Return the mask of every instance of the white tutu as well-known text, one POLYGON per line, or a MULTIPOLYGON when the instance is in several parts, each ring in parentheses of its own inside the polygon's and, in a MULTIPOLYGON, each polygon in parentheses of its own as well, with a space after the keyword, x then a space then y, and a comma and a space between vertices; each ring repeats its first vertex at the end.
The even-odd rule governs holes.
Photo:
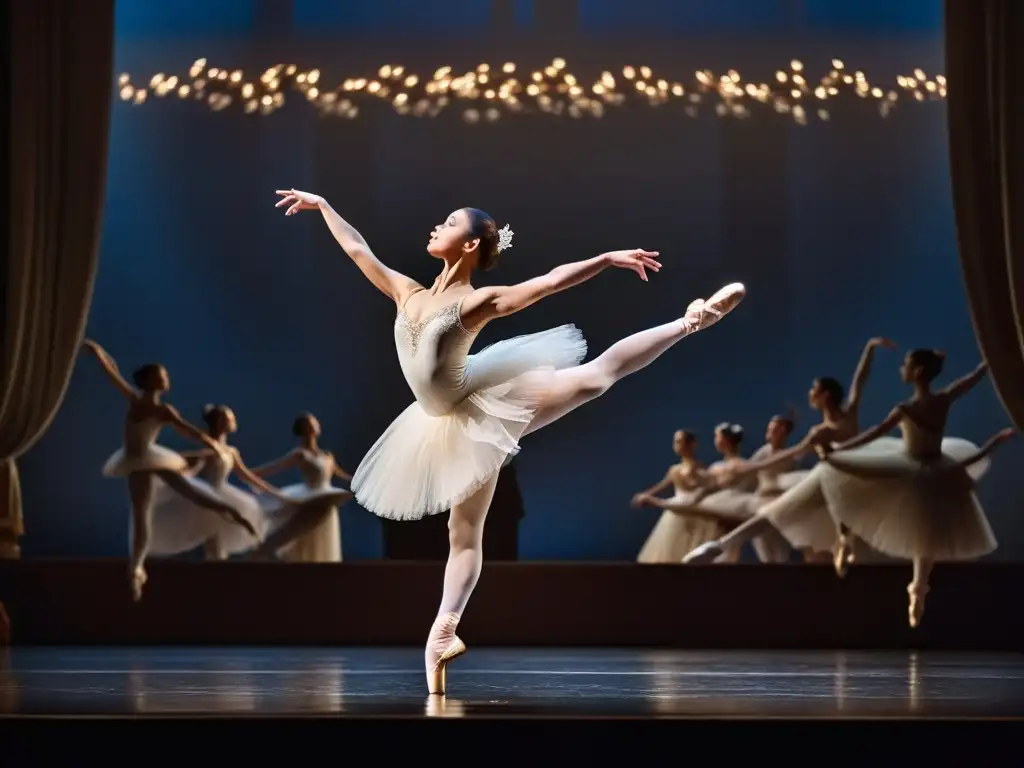
MULTIPOLYGON (((786 491, 795 486, 809 474, 809 470, 799 470, 775 475, 773 486, 760 489, 748 498, 748 510, 752 517, 758 515, 766 505, 779 497, 786 491)), ((781 563, 788 562, 790 558, 791 548, 785 537, 774 526, 770 531, 757 537, 751 542, 760 563, 781 563)))
POLYGON ((549 390, 554 371, 578 365, 586 355, 586 343, 578 329, 568 324, 551 330, 500 341, 466 358, 465 378, 472 384, 470 393, 447 413, 431 416, 417 400, 398 416, 368 451, 350 483, 358 503, 379 516, 392 519, 411 520, 446 511, 480 489, 520 447, 518 441, 534 417, 549 390))
MULTIPOLYGON (((328 484, 320 487, 313 487, 301 482, 280 488, 281 493, 301 505, 310 506, 317 504, 333 508, 331 512, 315 529, 304 534, 281 549, 278 554, 284 560, 291 562, 341 562, 341 533, 337 507, 352 497, 352 492, 328 484)), ((286 505, 270 495, 260 495, 260 503, 269 518, 269 534, 284 524, 298 507, 294 505, 286 505)))
MULTIPOLYGON (((218 548, 225 556, 245 552, 254 548, 259 543, 247 530, 216 512, 201 507, 182 496, 157 478, 152 506, 150 552, 156 556, 171 556, 188 552, 214 539, 218 548)), ((226 482, 211 484, 200 478, 186 476, 186 480, 202 493, 219 498, 231 505, 250 522, 261 536, 265 535, 268 528, 267 516, 255 496, 226 482)))
POLYGON ((758 506, 757 515, 767 518, 794 549, 809 549, 815 552, 830 552, 834 547, 838 538, 837 527, 829 511, 826 499, 822 492, 820 480, 824 465, 820 463, 809 471, 787 473, 780 475, 790 487, 780 495, 758 506))
POLYGON ((889 556, 909 559, 924 558, 940 561, 975 559, 996 550, 997 543, 988 521, 974 493, 974 484, 990 467, 989 459, 979 460, 965 469, 956 465, 980 450, 972 442, 958 438, 942 438, 940 458, 926 461, 910 456, 902 439, 883 437, 860 447, 830 454, 822 466, 821 481, 823 491, 833 515, 873 548, 889 556))
MULTIPOLYGON (((647 564, 679 563, 682 557, 697 545, 717 538, 718 526, 712 521, 688 517, 665 509, 659 518, 638 555, 637 562, 647 564)), ((692 503, 696 495, 696 491, 685 491, 677 490, 669 501, 686 504, 692 503)))
POLYGON ((180 472, 186 469, 188 465, 187 461, 179 453, 156 444, 146 445, 141 453, 128 456, 123 448, 116 450, 103 465, 102 474, 107 477, 126 477, 133 472, 166 470, 180 472))

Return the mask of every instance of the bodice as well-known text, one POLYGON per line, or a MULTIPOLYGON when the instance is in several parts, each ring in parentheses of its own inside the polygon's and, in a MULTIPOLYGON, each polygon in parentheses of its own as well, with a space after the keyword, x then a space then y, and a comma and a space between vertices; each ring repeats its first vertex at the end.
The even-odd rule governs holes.
POLYGON ((471 392, 468 353, 476 334, 466 330, 461 321, 461 301, 456 301, 440 309, 418 322, 411 321, 403 309, 399 311, 395 324, 396 347, 402 372, 416 399, 426 413, 432 416, 440 416, 448 413, 471 392))
POLYGON ((692 470, 680 464, 672 466, 671 477, 676 495, 677 494, 696 490, 700 485, 700 481, 695 470, 697 470, 696 465, 692 470))
MULTIPOLYGON (((793 471, 797 468, 798 462, 795 457, 786 461, 768 468, 757 473, 757 489, 759 493, 773 492, 778 490, 778 477, 785 473, 793 471)), ((777 452, 771 445, 767 444, 757 450, 751 457, 751 461, 759 461, 771 458, 777 452)))
POLYGON ((124 451, 126 456, 137 457, 146 453, 147 449, 155 443, 158 436, 164 425, 161 420, 154 418, 138 421, 126 420, 124 427, 124 451))
POLYGON ((226 448, 206 456, 204 463, 197 476, 212 485, 216 486, 226 483, 234 468, 234 454, 226 448))
POLYGON ((943 428, 931 428, 921 425, 905 414, 899 423, 907 453, 912 457, 922 459, 935 458, 941 455, 944 432, 943 428))
POLYGON ((334 465, 333 455, 324 453, 314 454, 304 451, 298 467, 306 485, 312 488, 323 488, 329 486, 333 475, 334 465))

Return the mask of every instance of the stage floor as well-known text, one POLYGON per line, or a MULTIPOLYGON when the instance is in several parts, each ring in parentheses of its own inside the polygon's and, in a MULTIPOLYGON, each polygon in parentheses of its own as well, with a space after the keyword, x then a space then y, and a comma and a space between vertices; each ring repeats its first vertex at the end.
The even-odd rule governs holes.
POLYGON ((14 647, 0 655, 0 716, 66 715, 141 716, 405 717, 658 718, 889 718, 1024 719, 1024 656, 1007 654, 872 652, 674 651, 610 649, 473 649, 450 668, 448 697, 426 697, 420 649, 14 647))

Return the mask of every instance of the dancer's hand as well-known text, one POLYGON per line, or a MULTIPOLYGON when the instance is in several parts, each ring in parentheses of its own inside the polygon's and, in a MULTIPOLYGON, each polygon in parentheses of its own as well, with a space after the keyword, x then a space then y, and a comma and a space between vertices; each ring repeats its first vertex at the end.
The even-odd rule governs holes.
POLYGON ((997 445, 1007 441, 1016 435, 1016 431, 1013 427, 1002 429, 996 436, 995 439, 997 445))
POLYGON ((276 203, 275 207, 279 208, 289 204, 289 206, 284 215, 289 216, 302 210, 317 210, 323 201, 323 198, 314 194, 294 189, 288 190, 278 190, 275 192, 283 198, 276 203))
POLYGON ((631 249, 605 253, 610 265, 621 268, 629 269, 637 273, 643 281, 648 281, 646 269, 650 269, 655 272, 659 272, 662 265, 656 258, 660 252, 651 252, 640 249, 631 249))
POLYGON ((869 342, 870 347, 883 347, 889 349, 897 349, 898 345, 893 341, 884 337, 874 337, 869 342))
POLYGON ((631 502, 631 508, 639 508, 643 507, 646 500, 646 494, 641 493, 637 493, 632 497, 631 502))

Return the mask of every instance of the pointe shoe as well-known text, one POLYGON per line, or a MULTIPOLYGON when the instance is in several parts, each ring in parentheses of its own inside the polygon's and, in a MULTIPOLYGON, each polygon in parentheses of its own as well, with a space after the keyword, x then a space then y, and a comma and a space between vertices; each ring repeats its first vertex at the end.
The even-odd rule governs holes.
POLYGON ((448 664, 456 658, 466 653, 467 649, 465 644, 458 636, 454 636, 431 670, 428 674, 428 691, 430 695, 446 696, 446 673, 448 664))
POLYGON ((705 564, 713 562, 724 553, 722 546, 716 541, 710 541, 698 546, 682 559, 682 564, 705 564))
POLYGON ((148 576, 142 567, 138 567, 133 572, 131 576, 131 582, 132 598, 134 602, 140 602, 142 595, 144 586, 148 579, 148 576))
POLYGON ((851 543, 846 536, 841 535, 833 557, 833 564, 838 577, 843 579, 847 573, 848 566, 854 562, 854 556, 851 543))
POLYGON ((909 626, 912 628, 917 628, 922 620, 925 608, 925 598, 929 590, 928 586, 920 587, 914 584, 908 586, 909 601, 908 612, 909 626))
POLYGON ((687 333, 694 333, 707 328, 716 323, 738 306, 746 294, 745 286, 740 283, 732 283, 720 289, 708 299, 698 299, 690 303, 688 307, 682 322, 687 333))

